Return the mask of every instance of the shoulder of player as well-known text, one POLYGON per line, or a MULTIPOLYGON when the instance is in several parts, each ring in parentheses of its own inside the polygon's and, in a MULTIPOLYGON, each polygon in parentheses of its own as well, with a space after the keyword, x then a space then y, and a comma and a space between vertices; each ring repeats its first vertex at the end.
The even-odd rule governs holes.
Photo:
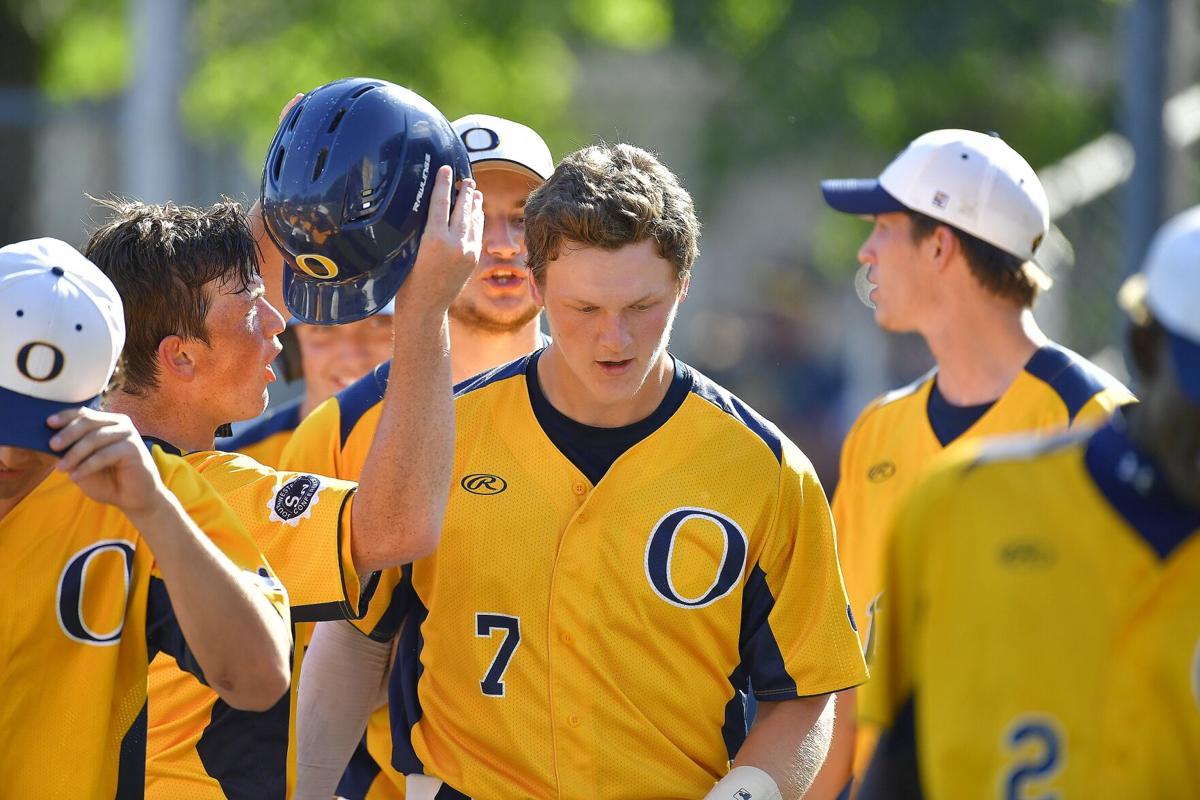
POLYGON ((1109 373, 1075 352, 1056 343, 1052 342, 1038 349, 1025 366, 1024 371, 1050 388, 1061 401, 1066 409, 1069 421, 1073 422, 1078 414, 1093 398, 1103 394, 1112 395, 1114 406, 1133 400, 1133 395, 1122 383, 1109 373))
POLYGON ((798 468, 808 464, 807 460, 797 447, 786 437, 774 423, 764 417, 738 397, 691 366, 676 360, 677 369, 686 370, 691 384, 688 395, 703 401, 721 412, 730 423, 730 429, 744 432, 747 437, 756 440, 768 449, 777 463, 787 462, 798 468))
POLYGON ((291 431, 298 427, 301 420, 300 410, 304 397, 298 397, 263 416, 231 437, 217 439, 217 449, 225 451, 239 451, 263 441, 276 434, 291 431))
POLYGON ((934 461, 929 470, 930 475, 941 475, 949 482, 960 488, 969 483, 991 484, 1002 475, 1013 477, 1016 482, 1024 486, 1036 484, 1035 472, 1050 460, 1084 448, 1092 430, 1069 430, 1052 435, 1025 433, 973 440, 965 440, 949 448, 934 461))
POLYGON ((937 370, 933 368, 912 382, 901 387, 888 391, 874 399, 861 411, 847 434, 846 441, 848 445, 865 430, 877 425, 893 425, 898 416, 905 417, 913 415, 924 418, 927 412, 925 407, 926 387, 932 382, 937 370))
POLYGON ((527 374, 532 354, 528 354, 517 359, 461 381, 452 388, 456 400, 507 380, 527 374))

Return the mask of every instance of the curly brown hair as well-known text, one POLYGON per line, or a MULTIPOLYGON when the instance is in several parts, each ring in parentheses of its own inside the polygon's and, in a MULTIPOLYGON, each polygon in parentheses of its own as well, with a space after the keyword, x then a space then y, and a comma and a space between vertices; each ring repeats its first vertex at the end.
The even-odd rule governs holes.
POLYGON ((687 276, 697 257, 700 228, 691 196, 680 184, 676 176, 651 153, 632 145, 602 143, 585 147, 563 158, 549 179, 531 193, 525 207, 527 264, 539 286, 544 284, 546 265, 558 257, 564 242, 611 250, 654 238, 659 255, 675 266, 680 282, 687 276))
POLYGON ((225 201, 203 208, 171 203, 151 204, 120 199, 94 200, 112 213, 110 218, 92 233, 83 253, 112 280, 123 300, 127 335, 120 362, 121 390, 140 396, 158 385, 157 346, 170 334, 209 344, 209 333, 205 322, 212 300, 210 284, 227 293, 243 292, 259 274, 259 252, 245 213, 237 202, 225 201))

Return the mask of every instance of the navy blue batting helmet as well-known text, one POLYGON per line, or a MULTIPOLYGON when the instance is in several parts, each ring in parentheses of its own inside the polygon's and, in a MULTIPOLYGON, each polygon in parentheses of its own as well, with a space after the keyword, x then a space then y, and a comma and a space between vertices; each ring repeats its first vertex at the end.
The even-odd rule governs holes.
POLYGON ((284 287, 285 304, 295 318, 313 324, 339 324, 364 319, 388 304, 411 270, 427 218, 434 177, 441 165, 452 165, 457 181, 471 176, 468 153, 444 116, 431 104, 413 92, 383 80, 348 77, 309 91, 285 116, 270 146, 263 172, 261 196, 265 228, 285 256, 284 287))

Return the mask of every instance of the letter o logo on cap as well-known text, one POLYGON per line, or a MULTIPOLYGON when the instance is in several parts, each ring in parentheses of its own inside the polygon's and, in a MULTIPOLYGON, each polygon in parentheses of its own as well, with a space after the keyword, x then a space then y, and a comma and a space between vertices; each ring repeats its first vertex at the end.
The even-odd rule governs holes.
POLYGON ((296 267, 311 277, 318 279, 329 279, 335 277, 339 271, 337 264, 327 257, 317 254, 304 254, 296 256, 296 267))
POLYGON ((62 351, 54 345, 43 341, 33 341, 26 344, 18 351, 16 361, 19 372, 30 380, 41 383, 51 381, 60 375, 65 365, 65 357, 62 351), (49 370, 43 375, 36 375, 31 372, 29 363, 38 348, 46 348, 52 353, 53 359, 49 370))
POLYGON ((465 147, 470 152, 481 152, 496 149, 500 143, 500 138, 496 132, 488 128, 477 127, 465 131, 461 137, 465 147))

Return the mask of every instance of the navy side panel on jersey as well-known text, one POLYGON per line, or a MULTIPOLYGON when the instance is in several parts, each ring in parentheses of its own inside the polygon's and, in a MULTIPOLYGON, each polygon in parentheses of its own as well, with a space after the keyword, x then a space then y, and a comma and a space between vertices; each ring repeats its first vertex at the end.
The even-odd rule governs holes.
POLYGON ((420 657, 423 647, 422 626, 429 613, 412 587, 412 564, 402 567, 403 578, 397 591, 402 587, 409 595, 406 603, 392 602, 392 608, 407 604, 408 611, 399 638, 395 660, 389 682, 389 706, 390 724, 393 742, 392 766, 402 774, 424 773, 424 766, 411 746, 411 730, 423 715, 417 691, 423 668, 420 657))
POLYGON ((122 740, 119 754, 117 787, 115 796, 116 800, 143 800, 145 791, 146 755, 147 739, 148 707, 145 703, 141 710, 122 740))
POLYGON ((919 778, 914 699, 910 696, 899 711, 893 726, 882 734, 865 775, 858 794, 858 800, 920 800, 924 797, 919 778))

